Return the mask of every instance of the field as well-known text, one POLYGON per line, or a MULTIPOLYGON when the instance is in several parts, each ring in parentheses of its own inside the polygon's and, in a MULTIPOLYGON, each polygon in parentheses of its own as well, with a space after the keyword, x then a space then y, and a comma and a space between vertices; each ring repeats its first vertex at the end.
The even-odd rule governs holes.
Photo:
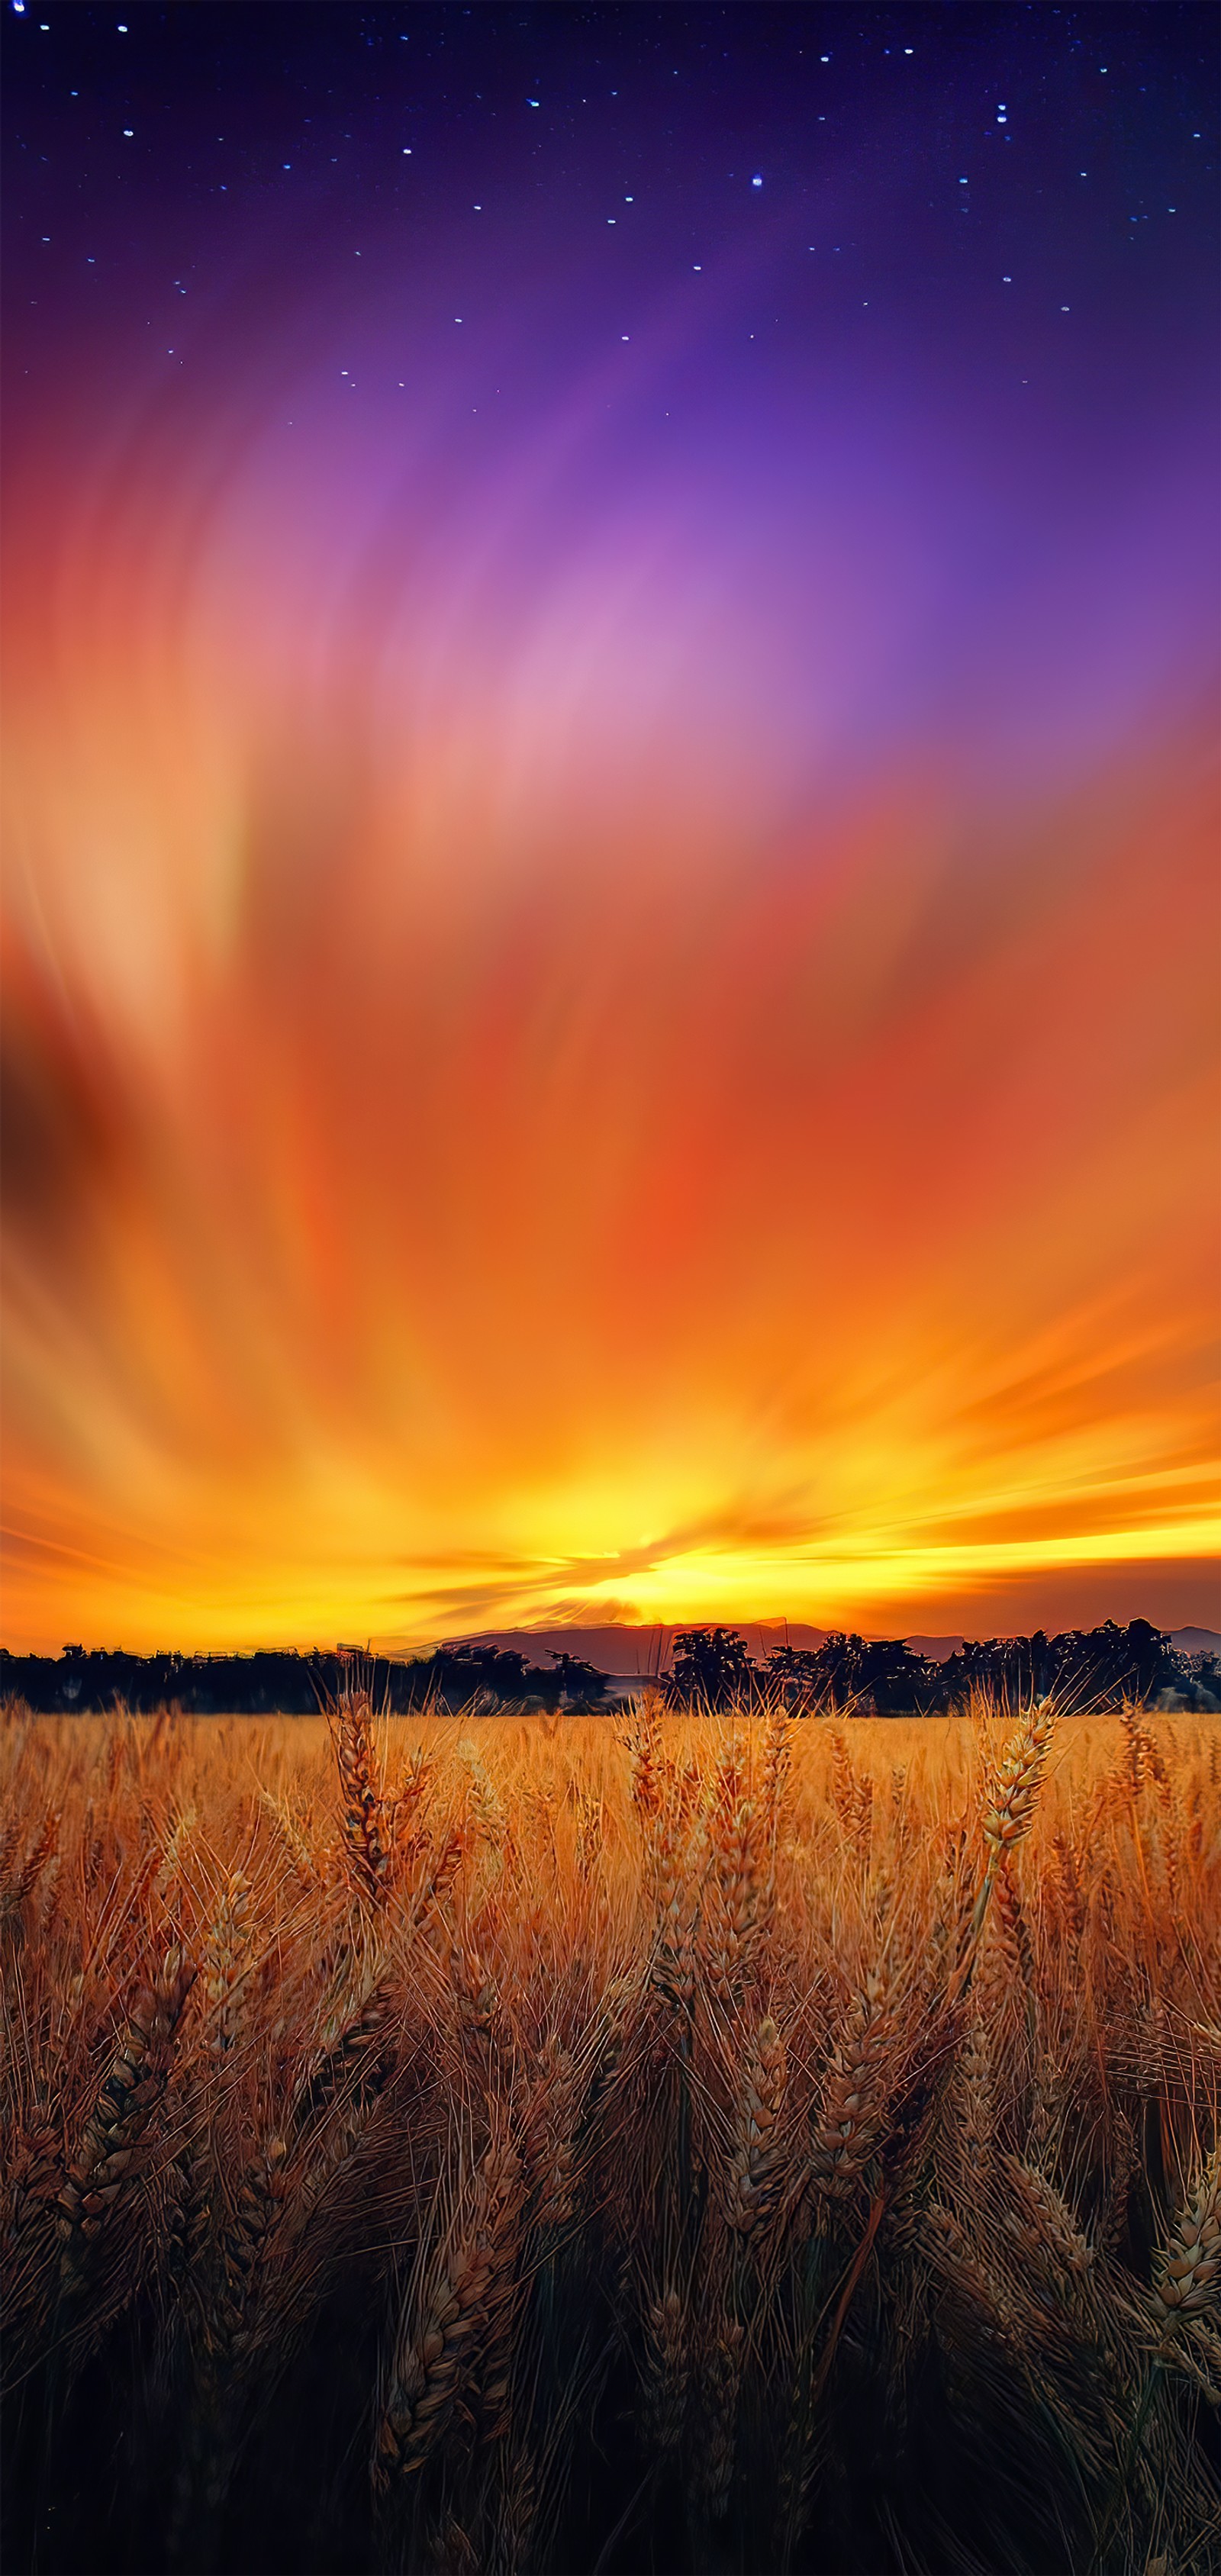
POLYGON ((921 1721, 699 1715, 378 1720, 356 1692, 327 1720, 4 1718, 5 2564, 10 2572, 420 2570, 420 2576, 587 2576, 653 2570, 1200 2576, 1221 2564, 1217 2429, 1221 2406, 1221 1720, 992 1709, 921 1721))

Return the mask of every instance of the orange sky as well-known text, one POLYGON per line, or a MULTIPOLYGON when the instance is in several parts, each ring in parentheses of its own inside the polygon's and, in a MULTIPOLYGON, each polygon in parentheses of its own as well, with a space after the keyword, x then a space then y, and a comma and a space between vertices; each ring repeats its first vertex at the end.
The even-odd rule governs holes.
POLYGON ((358 1637, 402 1645, 492 1624, 780 1616, 881 1631, 1070 1624, 1098 1613, 1217 1624, 1216 808, 1204 726, 1166 717, 1065 770, 979 786, 936 733, 821 781, 772 724, 762 683, 735 696, 733 602, 641 512, 638 551, 570 555, 511 610, 475 555, 459 610, 452 561, 427 574, 406 627, 354 578, 301 613, 287 538, 257 523, 280 586, 240 542, 245 485, 197 507, 164 478, 120 511, 110 491, 56 529, 62 487, 51 464, 27 486, 26 534, 11 571, 4 1046, 8 1092, 3 1639, 14 1650, 88 1644, 200 1648, 358 1637))

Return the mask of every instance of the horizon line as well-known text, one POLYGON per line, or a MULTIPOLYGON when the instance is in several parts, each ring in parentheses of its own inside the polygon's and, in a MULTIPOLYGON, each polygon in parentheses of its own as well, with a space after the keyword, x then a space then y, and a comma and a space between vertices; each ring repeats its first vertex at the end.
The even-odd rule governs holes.
POLYGON ((788 1636, 793 1629, 826 1639, 836 1635, 855 1637, 869 1645, 956 1644, 1023 1641, 1039 1636, 1092 1635, 1109 1626, 1123 1633, 1134 1624, 1144 1624, 1156 1635, 1171 1638, 1192 1633, 1221 1640, 1221 1629, 1191 1618, 1166 1626, 1137 1613, 1129 1620, 1104 1619, 1089 1627, 1025 1628, 976 1634, 961 1627, 882 1632, 779 1617, 732 1621, 705 1619, 665 1622, 586 1621, 579 1623, 553 1622, 537 1627, 511 1626, 457 1632, 412 1645, 349 1641, 184 1647, 169 1645, 143 1649, 66 1640, 58 1647, 11 1648, 0 1641, 0 1657, 15 1662, 61 1660, 70 1653, 130 1656, 132 1660, 150 1662, 172 1657, 215 1661, 262 1655, 358 1657, 378 1662, 411 1663, 445 1652, 511 1637, 526 1640, 600 1633, 660 1642, 695 1632, 740 1635, 747 1631, 788 1636))

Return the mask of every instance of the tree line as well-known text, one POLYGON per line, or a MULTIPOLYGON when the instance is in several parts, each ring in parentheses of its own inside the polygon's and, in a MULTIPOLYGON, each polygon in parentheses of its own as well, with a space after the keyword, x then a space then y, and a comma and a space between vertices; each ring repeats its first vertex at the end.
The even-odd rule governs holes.
POLYGON ((531 1704, 544 1710, 601 1706, 609 1678, 572 1654, 552 1653, 546 1666, 536 1666, 518 1651, 462 1644, 442 1647, 428 1656, 405 1660, 347 1651, 291 1650, 199 1655, 167 1652, 144 1656, 68 1645, 59 1658, 15 1656, 0 1647, 0 1700, 23 1700, 34 1712, 103 1711, 118 1702, 137 1714, 175 1705, 188 1714, 313 1714, 333 1704, 355 1675, 377 1705, 401 1714, 430 1704, 452 1709, 531 1704))
POLYGON ((750 1658, 741 1632, 726 1628, 694 1628, 676 1636, 665 1690, 673 1705, 700 1703, 717 1709, 744 1701, 786 1705, 808 1711, 829 1706, 878 1715, 945 1712, 962 1703, 974 1687, 1011 1704, 1054 1695, 1067 1704, 1117 1708, 1125 1699, 1205 1708, 1221 1706, 1221 1660, 1214 1654, 1187 1656, 1143 1618, 1122 1627, 1110 1621, 1092 1630, 970 1641, 942 1661, 921 1654, 900 1640, 870 1641, 854 1633, 832 1632, 817 1649, 781 1647, 761 1661, 750 1658))
MULTIPOLYGON (((1221 1707, 1221 1660, 1214 1654, 1186 1656, 1148 1622, 1137 1618, 1124 1628, 1111 1621, 1092 1630, 971 1641, 940 1663, 897 1640, 874 1641, 835 1631, 817 1648, 780 1647, 761 1660, 751 1657, 741 1632, 727 1627, 693 1627, 677 1633, 661 1688, 673 1706, 787 1705, 800 1713, 829 1708, 881 1715, 947 1712, 978 1688, 1012 1704, 1053 1695, 1070 1705, 1116 1707, 1124 1700, 1201 1709, 1221 1707)), ((551 1650, 546 1665, 534 1665, 520 1651, 460 1642, 412 1659, 359 1656, 352 1650, 198 1655, 164 1652, 144 1657, 69 1644, 59 1657, 17 1656, 0 1647, 0 1699, 23 1701, 36 1712, 107 1710, 118 1703, 139 1714, 174 1705, 191 1714, 312 1714, 334 1702, 356 1672, 376 1703, 398 1714, 433 1705, 448 1710, 515 1706, 549 1711, 603 1708, 611 1677, 577 1656, 551 1650)))

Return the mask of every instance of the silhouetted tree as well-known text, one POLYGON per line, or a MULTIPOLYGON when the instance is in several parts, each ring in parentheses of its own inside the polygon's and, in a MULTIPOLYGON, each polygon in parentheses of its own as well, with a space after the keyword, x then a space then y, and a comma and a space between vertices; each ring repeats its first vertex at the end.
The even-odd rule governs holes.
POLYGON ((1068 1704, 1115 1707, 1125 1698, 1146 1702, 1167 1691, 1182 1691, 1187 1681, 1187 1661, 1151 1623, 1139 1618, 1123 1629, 1110 1620, 1090 1632, 1068 1631, 1049 1639, 1040 1631, 1034 1637, 970 1641, 942 1667, 945 1692, 950 1701, 965 1696, 972 1684, 1014 1704, 1053 1693, 1068 1704))
POLYGON ((760 1671, 760 1686, 763 1697, 770 1702, 778 1701, 794 1711, 808 1713, 822 1705, 826 1695, 817 1651, 784 1646, 773 1651, 767 1658, 760 1671))
POLYGON ((861 1664, 857 1688, 865 1704, 879 1714, 924 1713, 939 1704, 942 1686, 940 1668, 931 1659, 921 1656, 901 1641, 876 1641, 867 1647, 861 1664))
POLYGON ((695 1628, 675 1635, 672 1668, 666 1683, 666 1698, 674 1705, 702 1704, 720 1710, 739 1700, 752 1698, 757 1671, 747 1652, 745 1641, 739 1631, 719 1626, 713 1629, 695 1628))
POLYGON ((859 1635, 835 1631, 815 1650, 782 1649, 769 1658, 765 1669, 766 1683, 775 1685, 791 1706, 839 1708, 853 1704, 865 1714, 921 1713, 942 1704, 940 1667, 899 1641, 867 1641, 859 1635))
POLYGON ((588 1662, 558 1650, 549 1650, 556 1671, 548 1678, 559 1700, 569 1708, 590 1710, 599 1707, 604 1701, 609 1677, 588 1662))

